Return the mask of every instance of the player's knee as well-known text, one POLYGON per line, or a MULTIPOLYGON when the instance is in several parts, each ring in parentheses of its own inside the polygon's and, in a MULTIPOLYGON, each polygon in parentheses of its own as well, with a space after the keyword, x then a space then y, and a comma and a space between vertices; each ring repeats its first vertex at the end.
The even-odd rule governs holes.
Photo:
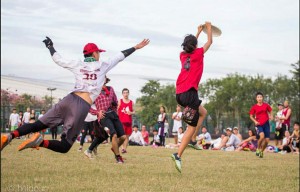
POLYGON ((112 133, 111 137, 114 139, 117 139, 117 134, 116 133, 112 133))
POLYGON ((199 111, 200 116, 206 116, 207 115, 207 111, 204 107, 203 108, 200 104, 199 111))
POLYGON ((59 152, 64 153, 66 153, 70 150, 72 146, 67 140, 63 139, 61 141, 61 151, 59 152))
POLYGON ((126 135, 124 135, 119 138, 122 142, 123 141, 126 139, 126 135))

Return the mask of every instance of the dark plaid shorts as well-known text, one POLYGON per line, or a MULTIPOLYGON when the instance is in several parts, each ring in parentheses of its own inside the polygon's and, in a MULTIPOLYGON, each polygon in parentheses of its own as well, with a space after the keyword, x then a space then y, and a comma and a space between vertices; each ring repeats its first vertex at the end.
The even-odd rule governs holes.
POLYGON ((176 97, 177 103, 183 107, 184 107, 183 113, 182 116, 182 120, 183 120, 188 124, 194 127, 198 125, 197 124, 199 119, 199 107, 202 101, 199 99, 197 91, 193 88, 192 88, 186 92, 178 94, 176 94, 176 97))

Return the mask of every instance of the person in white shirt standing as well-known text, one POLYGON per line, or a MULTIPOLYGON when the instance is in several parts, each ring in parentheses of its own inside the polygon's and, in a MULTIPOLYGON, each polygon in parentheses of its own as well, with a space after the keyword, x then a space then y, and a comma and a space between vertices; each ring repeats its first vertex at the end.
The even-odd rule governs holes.
POLYGON ((177 111, 173 113, 172 118, 174 120, 173 125, 172 134, 174 137, 174 143, 177 144, 178 142, 178 131, 179 127, 182 127, 182 119, 181 121, 182 114, 180 105, 177 105, 176 110, 177 111))
POLYGON ((16 112, 16 110, 14 107, 13 111, 10 116, 9 121, 9 126, 11 131, 13 131, 17 129, 18 128, 19 120, 19 116, 16 112))
POLYGON ((138 129, 138 126, 136 125, 133 126, 133 131, 129 138, 129 145, 134 146, 145 146, 145 143, 143 137, 141 133, 138 129))
POLYGON ((26 111, 23 115, 22 124, 28 124, 30 120, 30 108, 28 107, 26 111))

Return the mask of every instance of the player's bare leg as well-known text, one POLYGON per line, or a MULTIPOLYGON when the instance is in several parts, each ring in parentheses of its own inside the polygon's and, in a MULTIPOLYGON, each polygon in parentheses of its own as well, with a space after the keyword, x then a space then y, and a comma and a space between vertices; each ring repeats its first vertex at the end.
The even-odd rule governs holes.
POLYGON ((125 139, 123 144, 122 147, 122 153, 126 153, 127 152, 127 148, 129 141, 129 135, 126 135, 126 139, 125 139))

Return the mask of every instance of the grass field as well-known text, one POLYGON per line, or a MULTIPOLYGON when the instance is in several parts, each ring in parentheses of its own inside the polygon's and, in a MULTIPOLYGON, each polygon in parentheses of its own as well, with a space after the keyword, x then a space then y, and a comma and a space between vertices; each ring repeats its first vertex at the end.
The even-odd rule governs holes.
MULTIPOLYGON (((219 192, 252 191, 250 192, 261 191, 276 192, 299 191, 299 156, 294 154, 273 154, 267 153, 263 159, 256 157, 254 153, 250 152, 197 151, 192 149, 187 149, 184 154, 183 161, 183 169, 182 174, 178 173, 170 156, 177 150, 173 149, 142 147, 128 147, 128 153, 122 156, 126 158, 125 164, 116 164, 109 145, 102 145, 98 150, 99 154, 98 157, 92 160, 85 158, 83 152, 77 152, 79 144, 75 143, 71 150, 66 154, 59 154, 43 148, 39 150, 34 150, 28 149, 17 153, 17 146, 22 142, 19 140, 14 140, 11 145, 7 146, 1 153, 1 191, 53 191, 57 192, 62 191, 66 192, 85 191, 105 191, 148 192, 181 191, 185 192, 192 191, 219 192)), ((84 144, 85 150, 89 144, 84 144)))

